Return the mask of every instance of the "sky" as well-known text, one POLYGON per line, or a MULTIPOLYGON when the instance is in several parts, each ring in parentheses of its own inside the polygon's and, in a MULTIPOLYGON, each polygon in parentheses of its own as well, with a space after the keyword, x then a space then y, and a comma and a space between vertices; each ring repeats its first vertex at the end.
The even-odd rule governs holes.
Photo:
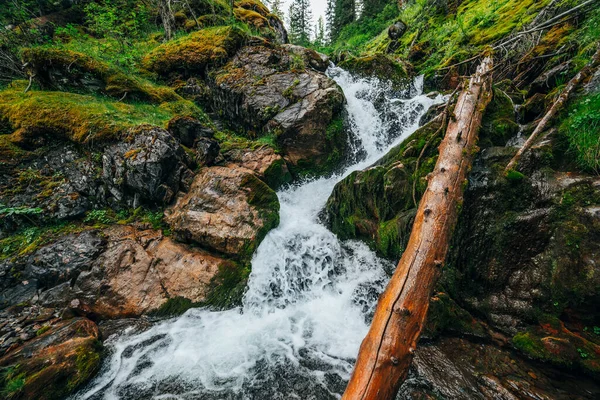
MULTIPOLYGON (((312 12, 313 12, 313 26, 317 21, 320 15, 325 19, 325 15, 327 4, 327 0, 310 0, 312 12)), ((284 12, 287 20, 289 7, 292 0, 283 0, 284 6, 284 12)))

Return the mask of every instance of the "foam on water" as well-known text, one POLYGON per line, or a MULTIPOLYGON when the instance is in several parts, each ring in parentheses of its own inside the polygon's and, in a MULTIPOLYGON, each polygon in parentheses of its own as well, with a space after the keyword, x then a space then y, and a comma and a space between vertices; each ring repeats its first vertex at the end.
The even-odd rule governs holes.
POLYGON ((368 330, 368 319, 387 280, 384 270, 392 265, 380 259, 363 244, 355 241, 342 242, 319 221, 319 216, 336 183, 353 171, 367 167, 415 130, 422 115, 432 105, 443 102, 444 98, 422 96, 422 77, 402 94, 392 94, 376 80, 357 79, 339 68, 331 67, 328 73, 343 89, 348 101, 346 108, 354 138, 353 143, 357 161, 341 174, 302 183, 278 192, 281 207, 279 227, 268 234, 253 257, 251 274, 242 307, 220 312, 194 308, 181 317, 163 322, 140 334, 114 337, 107 341, 111 353, 98 377, 74 398, 79 399, 243 399, 338 398, 348 379, 361 341, 368 330))

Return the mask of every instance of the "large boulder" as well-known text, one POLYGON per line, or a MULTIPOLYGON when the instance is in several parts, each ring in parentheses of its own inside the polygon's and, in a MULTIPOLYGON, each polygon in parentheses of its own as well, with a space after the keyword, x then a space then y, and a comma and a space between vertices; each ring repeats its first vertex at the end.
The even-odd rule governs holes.
POLYGON ((56 400, 64 398, 86 383, 100 369, 102 344, 98 341, 99 337, 98 329, 94 322, 84 318, 77 318, 58 323, 25 344, 10 351, 0 359, 0 367, 3 371, 0 375, 0 390, 3 395, 11 399, 27 399, 56 400))
POLYGON ((78 312, 99 316, 104 319, 139 316, 159 309, 171 299, 183 298, 192 303, 200 303, 207 299, 211 282, 220 269, 232 263, 202 251, 194 251, 163 236, 161 232, 152 230, 139 230, 128 226, 110 228, 104 232, 108 242, 106 251, 101 254, 92 269, 81 274, 74 284, 68 286, 64 285, 46 293, 41 300, 48 305, 59 304, 66 299, 70 301, 69 306, 78 312))
POLYGON ((163 205, 169 204, 181 188, 185 188, 192 174, 186 164, 186 154, 176 139, 167 130, 149 125, 143 125, 130 131, 128 136, 124 141, 109 147, 105 150, 103 157, 103 177, 111 194, 117 202, 124 203, 135 208, 142 203, 163 205))
POLYGON ((282 156, 276 153, 275 150, 267 146, 263 146, 257 149, 234 149, 227 151, 224 155, 225 160, 231 164, 251 170, 263 181, 273 189, 277 189, 282 185, 290 182, 292 178, 286 163, 282 156))
POLYGON ((279 204, 276 194, 249 169, 233 167, 211 167, 202 169, 196 176, 188 193, 178 199, 177 203, 166 211, 166 220, 177 238, 187 242, 194 242, 203 248, 218 252, 243 261, 248 261, 268 231, 277 226, 279 222, 279 204))
POLYGON ((19 163, 12 168, 7 168, 0 181, 0 204, 7 208, 24 209, 29 209, 30 213, 25 215, 17 213, 3 218, 0 223, 0 231, 11 232, 25 224, 48 222, 54 220, 67 220, 82 217, 88 210, 102 205, 105 197, 105 191, 102 181, 98 176, 97 169, 98 164, 77 145, 60 141, 56 141, 37 157, 19 163))
POLYGON ((432 171, 437 159, 436 148, 442 137, 433 140, 424 153, 419 163, 419 169, 415 171, 419 157, 428 139, 441 126, 441 118, 434 118, 371 167, 361 171, 355 171, 336 185, 327 203, 325 213, 329 228, 342 239, 360 239, 365 241, 382 256, 395 260, 399 259, 408 240, 416 209, 414 200, 418 201, 426 186, 425 176, 432 171), (413 200, 413 184, 415 189, 413 200))
POLYGON ((366 78, 376 77, 383 81, 390 82, 397 87, 405 87, 409 85, 411 81, 409 76, 407 64, 401 62, 388 55, 379 53, 360 57, 350 57, 339 63, 339 66, 353 73, 366 78))
POLYGON ((346 141, 342 132, 329 129, 339 117, 344 101, 343 93, 333 80, 323 74, 308 67, 305 56, 299 56, 297 50, 265 45, 247 46, 239 51, 229 64, 220 70, 212 73, 209 83, 213 92, 213 107, 218 110, 239 129, 246 131, 250 137, 267 133, 273 134, 286 159, 294 166, 322 166, 339 161, 345 149, 346 141))
POLYGON ((55 242, 41 248, 23 259, 12 261, 5 261, 0 264, 0 308, 31 301, 40 293, 63 283, 71 284, 76 281, 79 275, 84 271, 90 270, 97 258, 105 250, 106 242, 99 231, 86 231, 79 234, 66 235, 55 242))

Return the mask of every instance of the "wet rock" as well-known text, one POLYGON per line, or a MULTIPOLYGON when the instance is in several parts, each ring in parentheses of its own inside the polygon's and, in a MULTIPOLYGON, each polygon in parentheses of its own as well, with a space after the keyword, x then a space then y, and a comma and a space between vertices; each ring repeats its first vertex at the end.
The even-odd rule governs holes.
POLYGON ((321 72, 325 72, 329 67, 331 63, 329 57, 324 54, 319 53, 311 49, 306 48, 301 46, 289 44, 282 46, 282 47, 292 54, 299 57, 304 61, 305 65, 316 70, 321 72))
POLYGON ((536 119, 541 117, 545 110, 546 99, 546 95, 540 93, 536 93, 528 99, 519 110, 519 113, 521 117, 521 121, 524 123, 532 122, 536 119))
POLYGON ((268 231, 277 226, 279 221, 279 204, 276 194, 251 171, 243 168, 212 167, 202 169, 196 176, 188 194, 181 197, 166 213, 166 219, 176 237, 184 241, 197 243, 203 248, 226 254, 237 259, 248 260, 268 231))
POLYGON ((196 154, 196 162, 201 166, 210 166, 214 164, 220 154, 220 144, 215 140, 203 137, 198 139, 195 145, 196 154))
POLYGON ((479 399, 496 399, 511 400, 524 398, 541 399, 593 399, 600 395, 600 386, 592 380, 581 376, 550 369, 537 363, 531 363, 508 350, 487 344, 480 344, 457 338, 446 338, 431 344, 422 344, 417 348, 409 376, 400 389, 397 400, 442 398, 462 400, 479 399))
POLYGON ((400 21, 397 21, 392 25, 388 28, 388 36, 390 40, 395 41, 399 40, 404 34, 406 31, 408 27, 407 26, 404 22, 399 20, 400 21))
POLYGON ((479 135, 480 139, 478 144, 480 147, 503 146, 518 133, 520 128, 516 121, 516 115, 514 103, 510 97, 502 90, 496 88, 493 92, 493 98, 487 108, 483 117, 479 135))
POLYGON ((6 394, 12 399, 59 399, 67 396, 88 381, 100 368, 100 354, 102 347, 98 339, 98 329, 92 321, 82 318, 77 318, 59 323, 35 339, 9 352, 0 359, 0 367, 5 368, 5 373, 0 381, 6 394))
POLYGON ((167 130, 186 147, 192 148, 198 139, 203 138, 212 139, 214 136, 214 131, 210 128, 196 119, 189 117, 184 117, 178 116, 169 121, 167 130))
POLYGON ((15 261, 6 261, 0 264, 0 308, 31 301, 38 293, 56 286, 65 282, 73 282, 79 275, 83 271, 91 269, 97 257, 105 249, 105 241, 97 231, 87 231, 80 234, 68 235, 47 246, 42 247, 31 255, 15 261))
POLYGON ((351 57, 339 63, 339 66, 351 72, 363 77, 368 78, 376 77, 383 81, 390 82, 399 87, 407 87, 410 83, 407 65, 401 63, 392 57, 379 53, 361 57, 351 57))
POLYGON ((339 116, 344 100, 343 94, 335 82, 323 74, 307 67, 303 58, 296 56, 284 49, 265 46, 248 46, 239 51, 230 63, 220 70, 213 73, 210 83, 213 93, 213 107, 223 112, 226 117, 240 129, 247 131, 250 136, 269 132, 276 136, 276 141, 288 161, 295 166, 304 163, 320 166, 334 162, 331 158, 332 154, 339 156, 344 153, 345 143, 344 137, 334 138, 327 132, 334 119, 339 116))
POLYGON ((255 150, 247 149, 233 149, 227 152, 224 156, 227 162, 251 170, 262 180, 274 190, 282 185, 291 181, 291 175, 284 159, 271 148, 266 145, 255 150))
POLYGON ((106 243, 104 238, 100 236, 99 231, 87 231, 80 234, 70 235, 64 237, 55 242, 36 251, 28 261, 24 274, 28 279, 36 279, 38 291, 50 288, 64 282, 74 281, 82 271, 89 270, 92 266, 99 254, 104 250, 106 243))
POLYGON ((124 203, 135 208, 142 202, 152 204, 169 204, 176 194, 185 184, 185 179, 189 177, 188 168, 185 163, 186 155, 175 138, 166 130, 148 125, 143 125, 129 132, 129 136, 124 142, 113 145, 106 149, 103 156, 103 178, 109 188, 110 193, 116 201, 124 203))
POLYGON ((382 256, 395 260, 399 259, 408 240, 416 209, 413 198, 413 183, 417 178, 415 196, 417 202, 426 185, 424 178, 433 168, 437 155, 435 149, 440 139, 432 142, 422 158, 417 176, 414 173, 419 156, 428 137, 438 130, 442 118, 437 118, 428 123, 391 151, 374 165, 362 171, 355 171, 336 185, 326 205, 327 222, 331 230, 342 239, 363 239, 382 256))
POLYGON ((531 84, 527 97, 530 97, 537 93, 548 93, 558 85, 562 81, 568 81, 571 68, 571 61, 562 63, 538 76, 531 84))
POLYGON ((103 203, 105 192, 97 172, 97 164, 92 157, 76 145, 57 141, 38 157, 24 162, 11 169, 7 169, 0 182, 0 202, 7 207, 22 208, 33 210, 40 208, 39 212, 27 215, 20 215, 16 214, 4 217, 0 223, 0 231, 10 232, 25 225, 31 225, 33 220, 36 224, 54 220, 67 220, 81 217, 90 209, 99 206, 103 203))
POLYGON ((39 300, 49 305, 66 298, 71 299, 69 306, 77 313, 99 317, 103 319, 133 317, 158 309, 171 298, 182 297, 196 304, 206 299, 211 281, 222 266, 230 264, 229 262, 201 251, 194 251, 165 237, 158 231, 149 230, 141 231, 129 226, 108 228, 105 232, 108 244, 106 251, 100 255, 92 270, 81 273, 72 287, 57 287, 55 291, 48 292, 39 300))
POLYGON ((129 318, 101 321, 98 325, 101 337, 104 341, 114 335, 126 335, 142 333, 152 327, 152 323, 146 318, 142 317, 143 318, 129 318))

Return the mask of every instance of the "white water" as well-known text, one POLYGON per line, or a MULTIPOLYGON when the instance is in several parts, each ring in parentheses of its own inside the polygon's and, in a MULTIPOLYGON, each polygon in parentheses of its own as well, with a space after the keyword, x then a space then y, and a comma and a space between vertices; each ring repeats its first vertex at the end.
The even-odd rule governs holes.
POLYGON ((340 242, 318 219, 336 183, 353 171, 366 168, 416 129, 420 118, 431 105, 443 102, 443 97, 430 98, 421 94, 423 79, 417 79, 406 100, 393 98, 383 90, 378 82, 354 79, 346 71, 333 67, 328 71, 343 89, 348 101, 347 110, 355 139, 356 162, 340 175, 303 183, 278 193, 281 205, 280 226, 268 234, 255 254, 247 291, 241 308, 220 312, 198 309, 191 310, 181 317, 158 324, 144 333, 113 338, 107 342, 113 351, 102 372, 87 388, 74 397, 80 399, 319 399, 339 397, 350 374, 360 343, 368 329, 367 320, 387 279, 384 269, 391 267, 360 242, 340 242))

